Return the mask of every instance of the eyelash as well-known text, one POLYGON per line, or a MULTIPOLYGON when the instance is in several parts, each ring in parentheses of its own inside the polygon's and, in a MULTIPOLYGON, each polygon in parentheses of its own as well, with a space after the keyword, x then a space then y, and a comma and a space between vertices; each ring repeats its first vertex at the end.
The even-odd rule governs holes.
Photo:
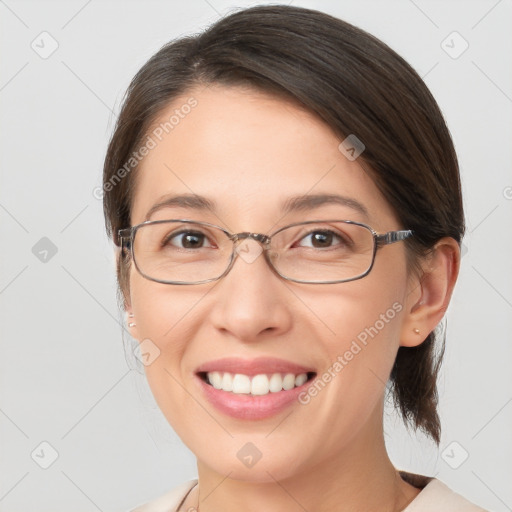
MULTIPOLYGON (((308 237, 316 233, 320 233, 324 235, 332 235, 337 239, 343 244, 347 245, 350 243, 342 235, 332 230, 322 229, 313 229, 301 236, 298 241, 302 241, 308 237)), ((173 233, 167 236, 162 242, 162 247, 166 246, 174 239, 180 236, 185 235, 203 236, 208 240, 210 240, 206 234, 199 231, 183 230, 176 233, 173 233)), ((187 249, 189 248, 179 247, 181 249, 187 249)))

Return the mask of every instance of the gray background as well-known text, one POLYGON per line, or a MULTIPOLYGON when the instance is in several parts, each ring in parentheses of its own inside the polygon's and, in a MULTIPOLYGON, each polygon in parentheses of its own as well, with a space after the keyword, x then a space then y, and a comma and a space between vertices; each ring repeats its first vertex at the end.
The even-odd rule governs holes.
MULTIPOLYGON (((93 196, 94 187, 100 186, 103 157, 124 90, 139 67, 169 39, 202 29, 232 8, 253 5, 259 2, 211 0, 165 1, 40 1, 0 0, 1 185, 0 189, 1 255, 0 286, 1 323, 0 392, 0 511, 122 511, 149 499, 196 475, 194 458, 173 433, 156 406, 131 351, 133 341, 122 338, 123 319, 116 305, 113 250, 104 233, 101 202, 93 196), (48 56, 53 44, 59 47, 48 56)), ((386 437, 392 461, 401 469, 434 475, 470 499, 494 511, 512 510, 512 371, 512 265, 512 174, 510 169, 512 132, 512 2, 507 0, 451 1, 295 1, 294 5, 321 9, 370 31, 400 53, 424 77, 446 116, 460 158, 468 228, 459 282, 447 316, 447 351, 440 383, 443 436, 440 450, 424 438, 407 433, 391 410, 387 410, 386 437)))

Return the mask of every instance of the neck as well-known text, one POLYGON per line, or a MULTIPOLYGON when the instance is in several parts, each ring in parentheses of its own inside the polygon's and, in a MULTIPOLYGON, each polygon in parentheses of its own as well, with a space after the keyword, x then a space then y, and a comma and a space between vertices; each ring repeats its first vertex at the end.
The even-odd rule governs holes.
POLYGON ((389 459, 385 446, 382 427, 382 406, 376 408, 365 428, 345 446, 329 458, 314 466, 308 466, 306 471, 296 473, 291 477, 278 481, 272 478, 265 482, 256 482, 235 480, 218 473, 198 461, 198 484, 187 498, 186 505, 193 506, 201 512, 212 512, 216 511, 233 512, 243 510, 247 512, 276 512, 280 511, 299 512, 310 510, 317 512, 342 512, 360 510, 367 512, 397 512, 403 510, 418 494, 419 490, 403 481, 389 459))

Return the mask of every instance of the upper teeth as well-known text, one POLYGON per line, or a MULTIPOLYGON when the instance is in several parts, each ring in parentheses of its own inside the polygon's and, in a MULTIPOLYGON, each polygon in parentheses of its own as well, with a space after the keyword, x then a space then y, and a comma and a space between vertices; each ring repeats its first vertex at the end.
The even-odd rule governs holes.
POLYGON ((239 394, 265 395, 271 392, 278 392, 282 390, 288 390, 301 385, 307 381, 307 374, 303 373, 296 375, 291 373, 285 374, 276 373, 269 375, 263 374, 259 374, 252 377, 242 374, 234 374, 227 372, 222 372, 214 371, 206 373, 208 382, 215 388, 239 394))

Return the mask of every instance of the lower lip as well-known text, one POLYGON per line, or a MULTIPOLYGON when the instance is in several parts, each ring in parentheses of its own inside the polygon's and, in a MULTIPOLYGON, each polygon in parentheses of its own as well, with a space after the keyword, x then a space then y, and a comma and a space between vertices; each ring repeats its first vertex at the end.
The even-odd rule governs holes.
POLYGON ((238 419, 256 420, 268 418, 277 414, 289 407, 294 402, 299 404, 298 395, 311 384, 312 378, 302 385, 289 390, 284 390, 277 392, 270 392, 266 395, 255 396, 248 394, 237 394, 217 389, 207 383, 197 375, 196 377, 207 400, 219 410, 225 414, 238 419))

